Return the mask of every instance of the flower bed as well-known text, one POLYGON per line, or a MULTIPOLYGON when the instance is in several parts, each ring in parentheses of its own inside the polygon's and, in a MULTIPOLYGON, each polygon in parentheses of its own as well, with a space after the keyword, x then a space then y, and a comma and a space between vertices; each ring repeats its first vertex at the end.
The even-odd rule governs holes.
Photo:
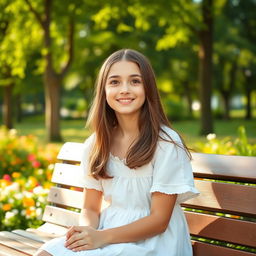
POLYGON ((40 146, 36 137, 31 135, 25 136, 18 136, 15 130, 8 131, 3 126, 0 129, 0 200, 0 217, 1 219, 0 230, 10 230, 19 228, 24 229, 30 227, 38 227, 42 222, 42 214, 44 209, 49 188, 51 185, 50 181, 54 165, 59 148, 59 147, 53 144, 49 144, 44 146, 40 146))

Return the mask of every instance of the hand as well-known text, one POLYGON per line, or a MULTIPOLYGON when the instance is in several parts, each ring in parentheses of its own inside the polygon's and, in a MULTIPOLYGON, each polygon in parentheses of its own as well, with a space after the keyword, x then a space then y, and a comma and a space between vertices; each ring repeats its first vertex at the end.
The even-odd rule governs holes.
POLYGON ((94 249, 104 246, 105 244, 102 233, 102 231, 94 229, 94 228, 87 226, 72 226, 68 231, 66 235, 66 240, 65 247, 73 251, 78 251, 94 249))

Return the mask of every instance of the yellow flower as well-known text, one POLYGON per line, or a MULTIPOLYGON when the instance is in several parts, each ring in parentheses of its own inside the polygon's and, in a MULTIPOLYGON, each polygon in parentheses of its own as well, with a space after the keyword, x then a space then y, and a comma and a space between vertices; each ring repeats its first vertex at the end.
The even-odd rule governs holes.
POLYGON ((28 216, 32 215, 32 213, 33 211, 29 209, 26 209, 26 216, 28 216))
POLYGON ((23 197, 23 206, 26 207, 35 206, 35 202, 33 198, 29 198, 25 197, 24 199, 23 197))
POLYGON ((28 180, 29 185, 33 187, 35 187, 38 183, 37 179, 34 177, 30 176, 28 180))
POLYGON ((18 178, 22 175, 18 172, 13 172, 12 175, 13 178, 18 178))
POLYGON ((11 205, 12 204, 4 204, 2 208, 4 211, 8 211, 12 208, 11 205))
POLYGON ((7 187, 7 186, 11 185, 11 182, 7 180, 1 179, 0 182, 0 187, 3 188, 7 187))

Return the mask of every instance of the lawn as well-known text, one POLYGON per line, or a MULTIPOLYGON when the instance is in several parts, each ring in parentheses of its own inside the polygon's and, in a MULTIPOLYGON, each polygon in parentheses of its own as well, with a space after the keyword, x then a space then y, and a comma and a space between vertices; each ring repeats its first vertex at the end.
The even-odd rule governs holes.
MULTIPOLYGON (((256 120, 233 119, 228 121, 220 120, 215 120, 214 123, 215 134, 220 138, 227 136, 233 138, 237 137, 237 130, 239 126, 243 125, 246 129, 249 140, 253 143, 256 143, 256 120)), ((89 131, 85 127, 85 120, 61 120, 61 130, 64 141, 83 142, 88 135, 89 135, 89 131)), ((184 138, 187 143, 190 147, 197 141, 206 141, 206 136, 199 136, 200 126, 199 120, 186 120, 184 121, 179 121, 173 122, 173 126, 184 138)), ((23 135, 33 134, 33 135, 37 136, 42 143, 46 143, 46 138, 44 124, 44 120, 43 116, 37 116, 35 117, 26 117, 22 123, 16 124, 16 128, 18 132, 18 134, 23 135)))

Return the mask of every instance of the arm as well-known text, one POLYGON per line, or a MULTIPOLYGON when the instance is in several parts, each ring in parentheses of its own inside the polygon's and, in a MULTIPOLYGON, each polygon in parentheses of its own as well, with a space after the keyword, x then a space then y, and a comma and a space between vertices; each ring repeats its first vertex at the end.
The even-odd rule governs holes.
MULTIPOLYGON (((88 189, 84 188, 84 192, 83 190, 84 196, 83 207, 80 214, 79 219, 79 226, 83 226, 92 227, 95 229, 97 229, 99 223, 99 219, 102 200, 102 192, 94 189, 88 189)), ((79 231, 71 232, 74 228, 75 227, 71 227, 66 234, 66 238, 67 242, 74 234, 75 236, 79 234, 79 231)))
POLYGON ((150 215, 129 224, 119 227, 110 229, 102 230, 96 230, 89 227, 74 227, 69 231, 71 235, 79 231, 79 235, 73 236, 67 241, 66 246, 70 249, 77 251, 99 248, 108 244, 119 243, 133 242, 146 239, 153 236, 157 235, 165 231, 169 223, 176 200, 177 196, 176 194, 172 195, 169 195, 157 192, 154 192, 152 195, 151 210, 150 215))
POLYGON ((100 212, 102 200, 102 192, 94 189, 87 189, 85 188, 83 194, 84 192, 84 196, 83 207, 80 214, 79 221, 79 226, 90 226, 96 229, 97 229, 99 221, 100 212))
POLYGON ((177 195, 169 195, 157 192, 154 192, 152 196, 151 212, 149 216, 147 216, 127 225, 116 228, 104 230, 102 232, 106 244, 118 243, 129 242, 134 242, 146 239, 164 232, 166 229, 169 223, 176 200, 177 195))

